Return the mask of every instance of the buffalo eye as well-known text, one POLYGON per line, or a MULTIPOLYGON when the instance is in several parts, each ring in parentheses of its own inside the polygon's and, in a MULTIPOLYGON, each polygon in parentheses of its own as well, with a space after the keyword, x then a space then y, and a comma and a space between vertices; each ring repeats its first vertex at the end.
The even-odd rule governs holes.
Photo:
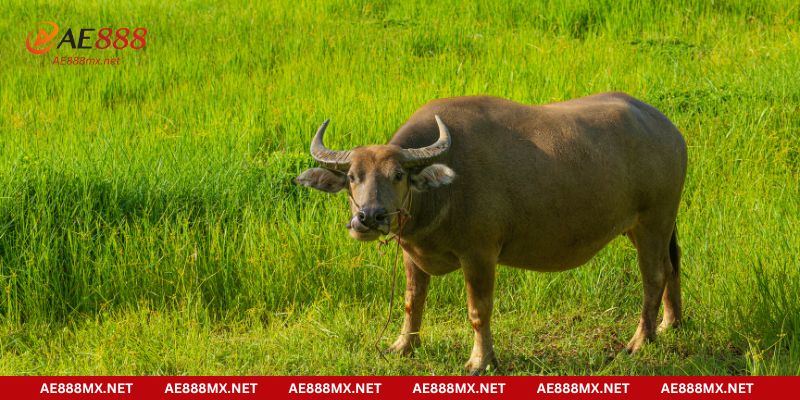
POLYGON ((394 180, 397 182, 401 181, 404 177, 404 172, 400 171, 396 171, 394 175, 394 180))
POLYGON ((352 183, 355 183, 356 179, 356 177, 351 173, 347 175, 348 180, 352 183))

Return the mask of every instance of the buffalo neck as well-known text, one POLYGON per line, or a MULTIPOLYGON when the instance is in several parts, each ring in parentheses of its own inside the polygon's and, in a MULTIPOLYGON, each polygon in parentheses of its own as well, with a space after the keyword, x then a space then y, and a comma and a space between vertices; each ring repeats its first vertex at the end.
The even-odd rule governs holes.
POLYGON ((420 244, 425 241, 427 237, 437 231, 440 225, 448 218, 450 213, 449 198, 450 191, 448 187, 444 187, 424 192, 412 192, 411 196, 410 207, 408 211, 410 218, 404 223, 402 231, 400 235, 401 242, 407 242, 410 244, 420 244))

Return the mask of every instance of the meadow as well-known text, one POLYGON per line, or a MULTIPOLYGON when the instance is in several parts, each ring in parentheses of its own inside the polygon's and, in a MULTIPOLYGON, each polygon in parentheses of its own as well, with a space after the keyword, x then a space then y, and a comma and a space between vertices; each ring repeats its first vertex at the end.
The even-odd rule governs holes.
POLYGON ((213 374, 460 375, 472 344, 460 272, 433 279, 423 326, 423 345, 412 358, 378 357, 374 342, 388 347, 399 331, 403 309, 396 305, 387 335, 378 338, 390 298, 392 250, 350 240, 343 226, 348 218, 345 195, 331 196, 295 186, 292 178, 313 164, 307 149, 317 125, 331 117, 326 143, 333 149, 386 141, 414 110, 433 98, 489 93, 534 105, 606 91, 624 91, 661 109, 683 132, 689 147, 689 169, 677 226, 683 253, 684 327, 664 334, 633 357, 616 357, 637 326, 642 291, 634 247, 619 237, 584 267, 562 273, 544 274, 499 267, 493 326, 501 374, 702 374, 725 375, 800 374, 800 23, 800 6, 794 0, 565 1, 227 1, 33 2, 9 0, 0 9, 0 374, 213 374), (147 27, 147 44, 144 50, 94 53, 62 48, 37 56, 25 50, 25 37, 37 21, 55 21, 62 27, 147 27), (52 66, 53 56, 122 56, 119 66, 52 66))

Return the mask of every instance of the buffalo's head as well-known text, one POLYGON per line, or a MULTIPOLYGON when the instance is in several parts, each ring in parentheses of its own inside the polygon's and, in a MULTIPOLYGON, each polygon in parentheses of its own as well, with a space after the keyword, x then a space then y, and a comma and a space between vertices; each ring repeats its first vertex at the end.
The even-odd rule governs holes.
POLYGON ((322 140, 329 121, 325 121, 319 128, 311 144, 311 155, 322 167, 308 169, 295 179, 298 184, 334 194, 344 189, 349 193, 352 216, 347 226, 352 237, 364 241, 375 240, 382 234, 387 234, 398 227, 400 214, 408 204, 412 191, 423 191, 449 184, 456 175, 447 165, 435 163, 450 149, 451 139, 448 129, 437 115, 436 120, 439 130, 439 137, 436 142, 423 148, 405 149, 395 145, 375 145, 359 147, 349 151, 337 151, 326 148, 322 140))

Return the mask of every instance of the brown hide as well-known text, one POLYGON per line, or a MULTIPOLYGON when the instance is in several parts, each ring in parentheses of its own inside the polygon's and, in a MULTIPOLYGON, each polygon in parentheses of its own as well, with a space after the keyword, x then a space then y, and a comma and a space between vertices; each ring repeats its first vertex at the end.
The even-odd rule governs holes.
POLYGON ((438 113, 453 135, 451 149, 440 162, 449 166, 458 177, 449 185, 436 190, 414 194, 412 217, 404 233, 404 249, 420 255, 414 259, 424 271, 436 275, 458 268, 458 255, 478 251, 495 255, 501 264, 541 271, 558 271, 582 265, 616 236, 631 229, 642 212, 657 209, 666 214, 668 229, 672 229, 686 171, 686 148, 682 136, 670 121, 654 108, 624 94, 609 93, 553 104, 532 107, 493 97, 465 97, 433 101, 420 109, 400 128, 389 143, 405 148, 421 147, 436 140, 437 130, 433 116, 438 113), (444 257, 452 261, 444 265, 425 262, 430 257, 444 257))

